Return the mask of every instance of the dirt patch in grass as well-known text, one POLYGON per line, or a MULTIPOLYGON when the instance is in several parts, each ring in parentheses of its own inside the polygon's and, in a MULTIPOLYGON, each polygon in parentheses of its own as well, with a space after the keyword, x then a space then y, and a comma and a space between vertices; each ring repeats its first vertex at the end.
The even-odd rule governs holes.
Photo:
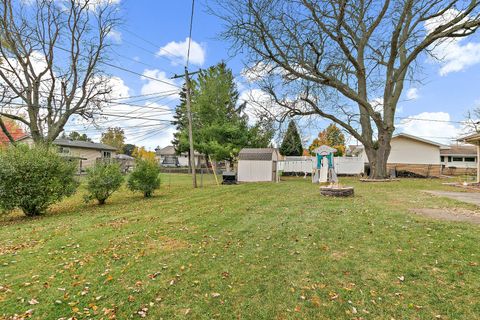
POLYGON ((457 208, 419 208, 410 210, 419 215, 435 219, 441 220, 461 222, 467 222, 475 224, 480 224, 480 214, 474 211, 465 209, 457 208))
POLYGON ((157 240, 153 240, 148 244, 148 248, 153 250, 158 249, 160 249, 166 251, 177 251, 183 249, 189 248, 190 246, 188 242, 166 236, 160 236, 157 240))

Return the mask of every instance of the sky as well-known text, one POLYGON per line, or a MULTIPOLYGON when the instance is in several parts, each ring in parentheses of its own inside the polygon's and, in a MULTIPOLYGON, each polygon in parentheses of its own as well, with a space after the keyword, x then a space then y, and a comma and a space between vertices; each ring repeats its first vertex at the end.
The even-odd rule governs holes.
MULTIPOLYGON (((170 144, 174 130, 167 120, 171 120, 171 112, 179 101, 176 92, 182 84, 182 79, 170 79, 174 75, 183 73, 188 40, 191 0, 164 1, 142 0, 117 0, 123 22, 111 35, 111 40, 115 43, 111 56, 111 63, 139 74, 134 74, 114 68, 106 69, 112 76, 115 93, 120 100, 133 105, 119 105, 108 107, 115 111, 128 112, 138 119, 107 118, 98 120, 98 126, 70 123, 66 130, 79 130, 98 140, 102 130, 109 126, 119 126, 125 129, 127 142, 145 146, 151 151, 158 146, 164 147, 170 144), (120 98, 151 94, 147 100, 143 98, 123 100, 120 98), (150 78, 159 79, 168 83, 156 81, 150 78)), ((480 105, 480 36, 474 35, 437 48, 444 60, 436 61, 429 58, 421 58, 418 63, 423 67, 420 75, 421 81, 414 83, 406 83, 404 93, 398 107, 397 115, 396 132, 404 132, 442 143, 449 143, 466 132, 461 123, 469 110, 480 105), (427 120, 411 120, 410 118, 427 120)), ((222 20, 207 12, 205 0, 197 0, 193 22, 190 62, 190 71, 206 68, 219 62, 225 60, 237 78, 241 98, 247 97, 250 89, 244 85, 249 82, 240 74, 245 66, 241 55, 232 56, 229 43, 220 39, 219 35, 223 27, 222 20)), ((313 139, 319 130, 328 126, 329 122, 319 118, 301 128, 303 140, 307 143, 313 139)))

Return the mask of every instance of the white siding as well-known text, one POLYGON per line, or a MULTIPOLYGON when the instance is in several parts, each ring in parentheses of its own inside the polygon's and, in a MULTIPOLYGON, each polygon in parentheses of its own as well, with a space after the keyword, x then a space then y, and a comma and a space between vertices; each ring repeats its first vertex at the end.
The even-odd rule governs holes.
MULTIPOLYGON (((316 157, 286 157, 286 160, 278 162, 279 166, 279 170, 287 173, 291 172, 300 173, 311 173, 316 167, 316 157)), ((336 174, 355 175, 360 174, 364 172, 364 162, 362 157, 334 157, 334 166, 336 174)))
POLYGON ((334 157, 334 162, 335 172, 338 174, 353 175, 357 175, 363 173, 365 165, 364 164, 364 160, 360 157, 334 157))
POLYGON ((272 161, 245 160, 238 160, 238 182, 251 182, 272 181, 273 164, 272 161))
POLYGON ((189 165, 189 160, 188 155, 182 155, 184 154, 178 156, 178 158, 179 166, 184 167, 188 167, 189 165))
POLYGON ((390 155, 388 159, 388 163, 411 164, 440 164, 440 147, 400 136, 392 139, 391 144, 391 151, 390 155))

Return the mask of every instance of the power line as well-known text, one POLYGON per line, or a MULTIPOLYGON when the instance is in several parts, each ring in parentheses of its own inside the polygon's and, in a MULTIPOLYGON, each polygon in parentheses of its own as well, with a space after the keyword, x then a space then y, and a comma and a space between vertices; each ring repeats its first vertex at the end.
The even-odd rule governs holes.
POLYGON ((422 118, 406 117, 395 116, 396 119, 408 120, 421 121, 434 122, 449 123, 466 124, 466 122, 464 121, 443 120, 439 119, 426 119, 422 118))
POLYGON ((186 67, 188 70, 189 62, 190 53, 192 37, 193 21, 195 5, 195 0, 192 0, 191 13, 190 20, 189 35, 188 46, 186 63, 186 67))
MULTIPOLYGON (((182 89, 181 88, 181 87, 175 84, 170 83, 170 82, 153 77, 145 75, 135 71, 104 61, 98 61, 98 63, 100 63, 122 71, 140 76, 144 78, 148 79, 162 83, 182 89)), ((39 43, 50 45, 44 41, 42 41, 39 39, 35 39, 31 37, 14 31, 9 31, 18 35, 25 37, 31 40, 41 42, 39 43)), ((51 45, 52 47, 65 52, 70 53, 71 53, 71 50, 67 49, 64 48, 57 45, 51 45)), ((84 58, 89 58, 89 57, 79 53, 78 55, 84 58)))
MULTIPOLYGON (((168 54, 174 56, 176 56, 177 55, 167 50, 161 46, 157 44, 156 44, 149 40, 132 31, 127 29, 124 27, 120 27, 120 29, 121 29, 143 41, 151 45, 156 48, 157 48, 161 51, 163 51, 168 54)), ((171 60, 164 56, 157 55, 159 54, 157 53, 152 53, 156 56, 159 56, 164 58, 172 62, 171 60)), ((151 52, 147 50, 147 52, 151 53, 153 52, 151 52)))
MULTIPOLYGON (((136 116, 128 116, 124 114, 116 114, 101 112, 97 112, 91 111, 93 112, 89 112, 89 114, 96 115, 106 116, 121 117, 129 119, 139 119, 157 121, 161 121, 171 122, 171 120, 164 119, 144 118, 136 116)), ((9 104, 25 107, 25 105, 18 103, 13 103, 13 102, 9 104)), ((49 108, 44 106, 40 106, 38 108, 43 109, 47 109, 49 108)))

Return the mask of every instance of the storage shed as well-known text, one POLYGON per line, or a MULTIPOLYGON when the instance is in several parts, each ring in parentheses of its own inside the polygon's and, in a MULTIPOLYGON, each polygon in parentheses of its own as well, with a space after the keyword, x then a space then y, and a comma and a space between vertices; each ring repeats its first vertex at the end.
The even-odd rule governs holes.
POLYGON ((273 182, 277 181, 277 166, 280 155, 278 149, 272 148, 244 148, 239 152, 238 169, 238 182, 273 182))

